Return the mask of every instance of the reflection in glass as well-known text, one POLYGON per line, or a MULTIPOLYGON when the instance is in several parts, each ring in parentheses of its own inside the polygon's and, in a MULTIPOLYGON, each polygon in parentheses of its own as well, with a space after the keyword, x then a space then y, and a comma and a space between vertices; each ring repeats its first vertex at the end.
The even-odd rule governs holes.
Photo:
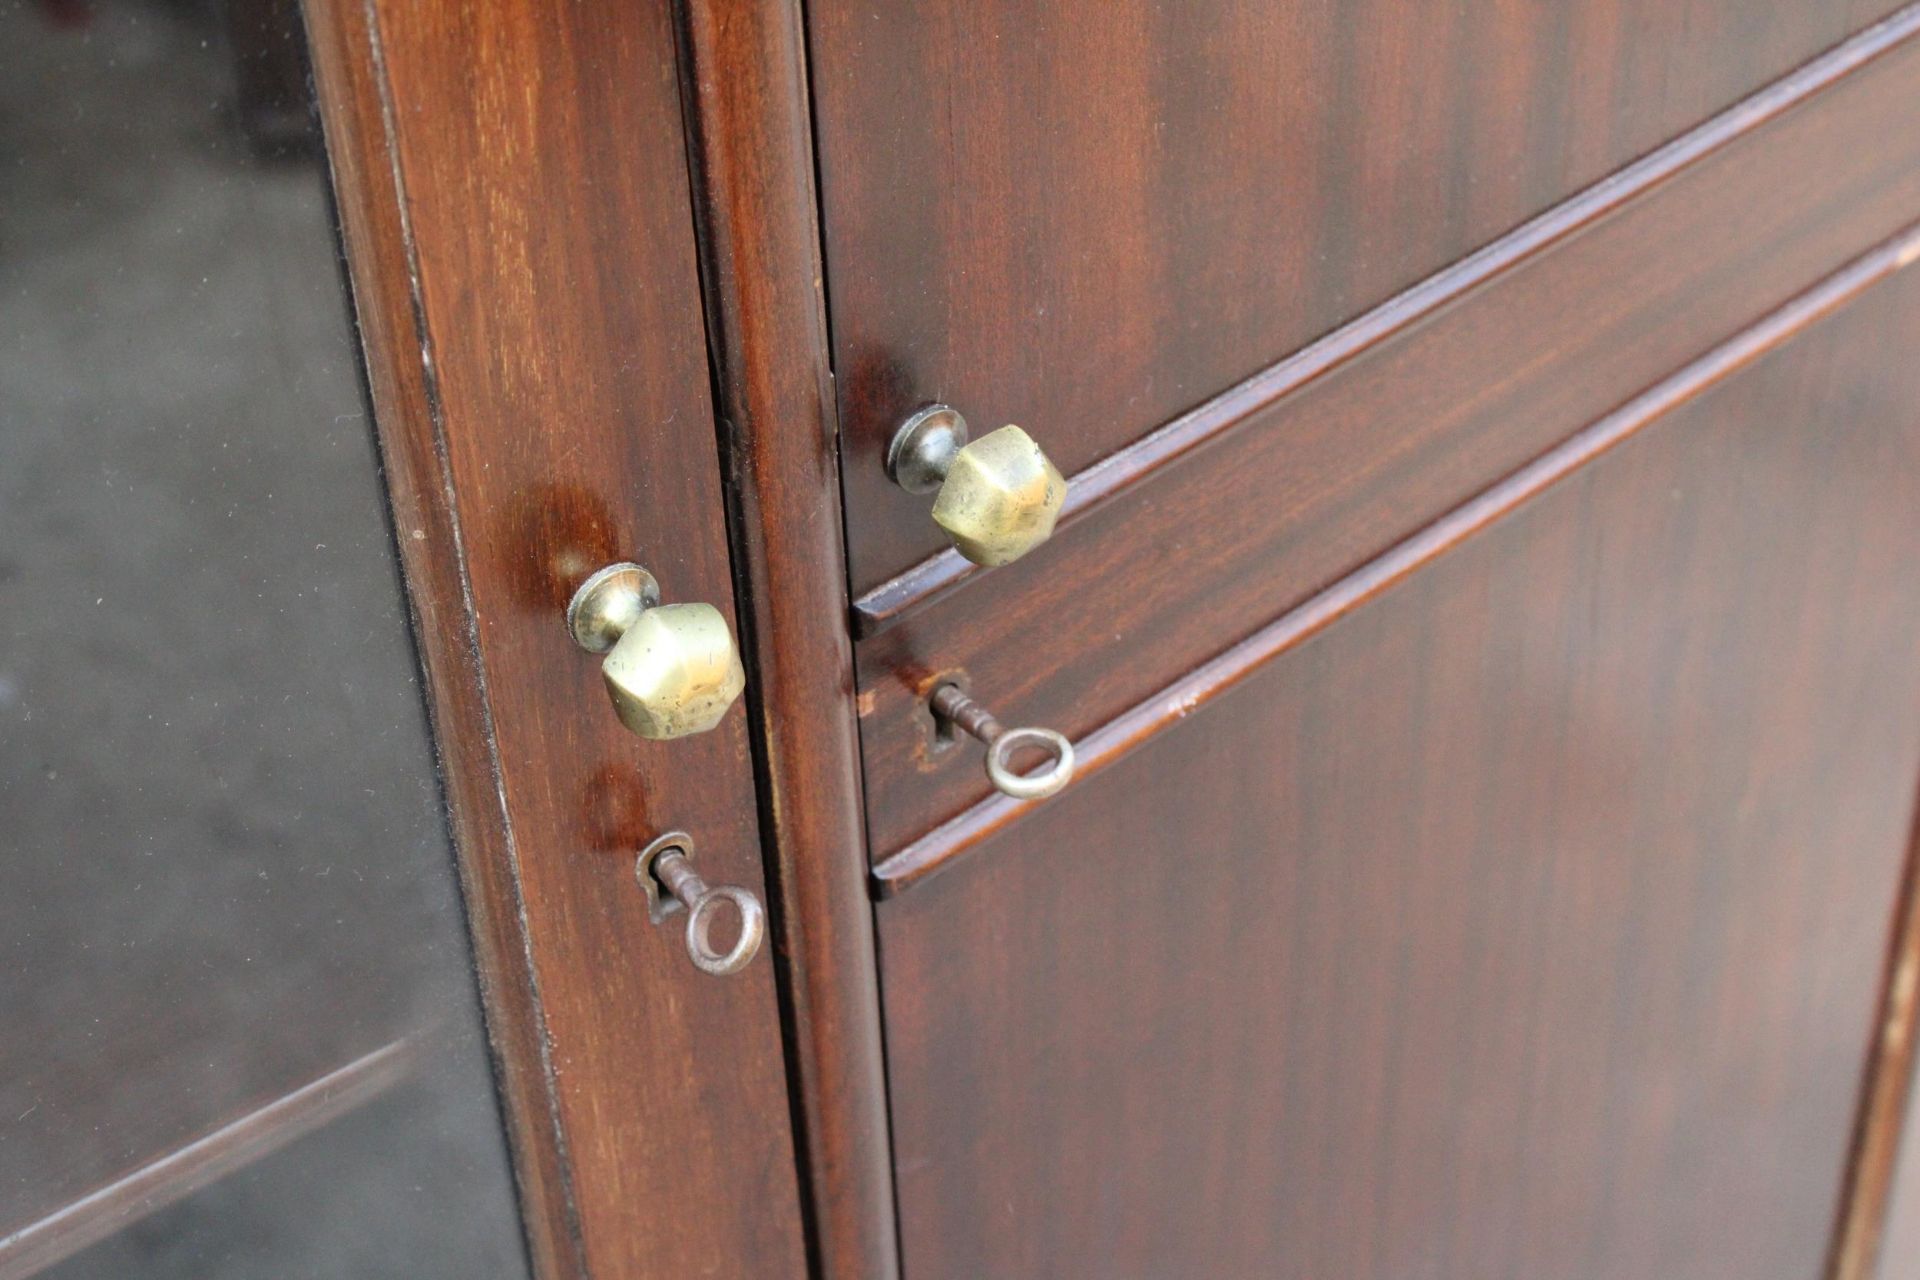
POLYGON ((216 5, 111 0, 0 0, 0 958, 0 1274, 41 1266, 60 1276, 488 1277, 526 1273, 445 828, 330 227, 323 166, 306 105, 297 15, 283 0, 216 5))

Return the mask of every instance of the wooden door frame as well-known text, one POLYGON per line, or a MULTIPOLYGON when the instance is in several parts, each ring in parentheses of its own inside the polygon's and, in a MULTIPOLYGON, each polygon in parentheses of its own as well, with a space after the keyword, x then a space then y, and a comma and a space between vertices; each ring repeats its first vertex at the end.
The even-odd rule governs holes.
MULTIPOLYGON (((849 689, 843 608, 818 609, 831 582, 793 573, 790 544, 755 531, 806 527, 815 556, 839 534, 838 506, 798 523, 779 504, 736 498, 734 535, 748 548, 774 543, 766 595, 743 565, 736 623, 749 665, 750 706, 698 740, 642 744, 618 734, 589 657, 567 651, 549 555, 574 534, 595 558, 675 559, 668 599, 705 599, 735 613, 728 501, 723 465, 754 467, 716 433, 708 338, 776 364, 787 352, 706 325, 700 281, 717 279, 696 241, 682 103, 681 11, 668 3, 590 11, 531 0, 469 11, 420 9, 388 0, 306 0, 306 22, 379 438, 439 748, 534 1271, 543 1277, 722 1272, 884 1274, 892 1232, 870 926, 852 749, 823 751, 832 726, 801 720, 833 683, 817 659, 836 622, 849 689), (714 871, 766 894, 774 931, 768 957, 725 981, 692 970, 673 931, 649 926, 631 876, 632 853, 657 826, 720 834, 701 846, 714 871), (640 781, 611 818, 563 795, 597 743, 603 757, 634 760, 640 781), (850 1193, 866 1212, 852 1247, 839 1245, 850 1193), (533 495, 515 545, 502 497, 533 495), (817 1148, 846 1153, 828 1167, 795 1153, 796 1128, 817 1148), (468 332, 478 322, 519 341, 490 344, 468 332), (805 1213, 800 1188, 830 1209, 805 1213)), ((754 474, 767 489, 790 489, 798 471, 779 442, 754 474)), ((792 208, 811 218, 804 187, 792 208)))
POLYGON ((898 1257, 873 923, 867 876, 836 410, 828 339, 803 15, 798 0, 685 0, 679 5, 683 80, 718 411, 732 485, 730 509, 742 622, 760 684, 752 707, 770 876, 776 896, 798 1135, 815 1268, 824 1276, 877 1277, 898 1274, 898 1257))
POLYGON ((460 561, 458 527, 439 449, 420 324, 410 284, 411 266, 369 9, 346 0, 306 0, 305 18, 357 325, 394 527, 423 530, 425 539, 396 538, 429 705, 477 967, 481 974, 485 1014, 530 1252, 538 1275, 583 1274, 578 1237, 568 1210, 564 1158, 548 1079, 533 975, 527 963, 512 874, 512 835, 497 796, 498 775, 489 740, 483 669, 472 643, 474 622, 460 561))

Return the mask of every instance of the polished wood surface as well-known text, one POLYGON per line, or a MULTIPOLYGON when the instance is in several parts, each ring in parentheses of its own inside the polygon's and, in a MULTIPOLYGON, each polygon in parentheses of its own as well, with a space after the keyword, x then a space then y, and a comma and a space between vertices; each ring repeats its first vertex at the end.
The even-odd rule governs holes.
MULTIPOLYGON (((1770 353, 1731 363, 1654 421, 1430 565, 1276 656, 1225 696, 1174 718, 1130 754, 1002 829, 962 863, 882 904, 879 920, 903 1254, 911 1274, 1249 1274, 1315 1276, 1809 1276, 1819 1274, 1832 1237, 1906 864, 1920 758, 1920 603, 1905 581, 1920 546, 1920 433, 1910 408, 1920 399, 1920 287, 1909 269, 1775 333, 1770 353)), ((1905 251, 1856 284, 1914 261, 1905 251)))
POLYGON ((1910 1115, 1915 1058, 1915 1019, 1920 1016, 1920 805, 1917 801, 1905 884, 1897 914, 1897 926, 1877 1015, 1877 1033, 1866 1079, 1830 1274, 1834 1280, 1865 1280, 1882 1273, 1889 1280, 1912 1273, 1920 1263, 1912 1238, 1920 1197, 1911 1170, 1920 1166, 1914 1143, 1903 1142, 1910 1115), (1891 1229, 1892 1248, 1883 1250, 1891 1229), (1904 1193, 1892 1199, 1897 1183, 1904 1193))
POLYGON ((839 606, 847 594, 830 368, 821 282, 801 15, 796 0, 741 6, 721 0, 693 0, 684 7, 683 62, 721 433, 728 460, 745 640, 756 674, 750 696, 775 891, 774 922, 783 977, 813 1268, 825 1277, 882 1278, 898 1272, 871 913, 866 900, 851 647, 839 606))
POLYGON ((1019 563, 976 576, 858 645, 873 857, 881 861, 988 794, 976 751, 933 752, 922 702, 931 681, 958 670, 1007 723, 1040 723, 1079 738, 1629 399, 1657 379, 1904 225, 1920 210, 1920 134, 1904 126, 1920 108, 1920 13, 1912 12, 1709 128, 1707 138, 1616 179, 1598 209, 1583 208, 1461 291, 1407 300, 1407 315, 1328 365, 1307 352, 1304 370, 1282 365, 1197 412, 1196 439, 1150 459, 1112 500, 1066 523, 1051 542, 1019 563), (1806 182, 1781 185, 1782 170, 1808 174, 1806 182))
MULTIPOLYGON (((1262 628, 1122 712, 1075 743, 1076 779, 1083 780, 1109 767, 1166 728, 1232 691, 1276 656, 1311 637, 1450 551, 1455 545, 1578 470, 1712 384, 1727 377, 1802 328, 1913 261, 1920 252, 1920 226, 1878 246, 1826 280, 1496 484, 1286 612, 1262 628)), ((877 897, 890 897, 969 856, 993 835, 1019 820, 1031 803, 993 794, 876 864, 872 880, 877 897)))
POLYGON ((1198 6, 1153 0, 945 0, 901 6, 825 0, 809 6, 829 289, 845 443, 852 584, 864 593, 940 547, 921 500, 892 489, 881 470, 885 444, 901 413, 931 399, 953 403, 984 429, 1012 420, 1030 429, 1069 476, 1704 120, 1898 7, 1893 0, 1769 5, 1763 18, 1741 0, 1568 0, 1523 6, 1461 5, 1442 0, 1230 0, 1198 6))
POLYGON ((633 875, 633 854, 655 834, 680 827, 695 835, 707 877, 764 891, 746 717, 736 710, 710 735, 646 743, 622 730, 607 703, 596 661, 572 647, 561 614, 577 581, 610 560, 638 559, 658 576, 670 600, 706 600, 731 615, 733 588, 707 370, 672 24, 665 3, 582 9, 535 1, 470 9, 385 5, 315 5, 309 17, 338 55, 322 68, 332 145, 355 165, 348 248, 361 289, 383 440, 394 467, 398 524, 436 698, 473 912, 490 976, 490 1015, 518 1116, 523 1189, 545 1275, 798 1274, 806 1267, 773 966, 763 961, 722 982, 692 969, 677 927, 653 928, 633 875))
POLYGON ((394 528, 410 531, 396 540, 429 705, 477 968, 482 972, 487 1023, 531 1259, 541 1277, 578 1274, 583 1264, 568 1198, 562 1143, 553 1108, 533 973, 528 964, 512 864, 512 836, 499 802, 481 665, 471 643, 472 626, 458 544, 458 523, 448 489, 415 304, 413 271, 368 9, 343 0, 306 0, 305 16, 356 318, 394 528))
MULTIPOLYGON (((1283 360, 1266 367, 1075 474, 1061 520, 1067 524, 1139 486, 1169 464, 1204 445, 1248 415, 1382 341, 1455 304, 1558 241, 1578 233, 1776 117, 1795 108, 1909 39, 1919 18, 1911 7, 1799 68, 1701 125, 1518 227, 1468 257, 1446 267, 1283 360)), ((855 636, 873 635, 985 571, 946 549, 854 599, 855 636)))
MULTIPOLYGON (((1880 1280, 1913 1280, 1920 1275, 1920 1139, 1913 1134, 1911 1096, 1915 1082, 1910 1075, 1903 1083, 1907 1091, 1906 1106, 1898 1116, 1904 1136, 1889 1134, 1898 1138, 1898 1157, 1889 1183, 1880 1189, 1886 1197, 1870 1206, 1885 1212, 1884 1222, 1866 1220, 1861 1228, 1868 1246, 1856 1257, 1862 1268, 1856 1272, 1836 1271, 1839 1280, 1852 1280, 1857 1275, 1874 1275, 1880 1280)), ((1857 1260, 1851 1257, 1844 1257, 1843 1263, 1857 1260)))
MULTIPOLYGON (((1250 1275, 1349 1280, 1920 1280, 1920 1158, 1912 1097, 1920 971, 1920 162, 1920 3, 1583 0, 1472 6, 1445 0, 918 0, 646 0, 630 5, 301 0, 393 525, 337 505, 380 581, 394 670, 406 665, 389 566, 397 542, 422 672, 308 665, 310 684, 397 707, 423 672, 533 1272, 545 1278, 1250 1275), (750 687, 715 733, 651 743, 623 731, 561 614, 581 578, 617 558, 645 562, 673 601, 710 601, 737 624, 750 687), (964 563, 879 463, 899 415, 932 398, 1031 429, 1075 482, 1057 537, 1018 564, 986 572, 964 563), (731 980, 699 974, 633 882, 633 852, 670 828, 693 833, 706 877, 759 891, 771 912, 767 953, 731 980), (1029 804, 990 792, 976 742, 938 742, 925 697, 954 677, 1003 721, 1066 730, 1080 769, 1063 795, 1029 804)), ((348 857, 308 883, 235 836, 210 861, 330 923, 297 971, 298 914, 232 913, 205 927, 106 893, 124 848, 61 861, 83 820, 41 820, 38 863, 16 869, 9 1127, 0 1132, 0 1277, 145 1275, 154 1240, 191 1274, 253 1269, 192 1239, 263 1186, 308 1232, 334 1235, 311 1190, 384 1201, 343 1256, 376 1257, 385 1216, 492 1250, 388 1249, 397 1266, 489 1276, 522 1266, 425 744, 413 719, 414 777, 367 749, 326 786, 420 799, 444 937, 429 936, 399 865, 348 857), (146 997, 201 944, 267 997, 237 1018, 220 998, 146 997), (82 969, 125 943, 141 966, 91 1007, 45 974, 82 969), (456 980, 410 987, 412 961, 456 980)), ((250 164, 306 153, 314 263, 331 268, 285 0, 232 15, 238 99, 207 136, 250 164)), ((0 790, 58 800, 45 679, 7 660, 0 705, 33 711, 0 790)), ((202 606, 214 629, 273 631, 329 595, 332 532, 243 618, 202 606)), ((155 70, 110 56, 156 9, 53 5, 30 11, 136 84, 155 70)), ((257 492, 226 543, 282 568, 291 528, 257 492)), ((184 412, 155 448, 226 479, 184 412)), ((63 604, 0 555, 28 631, 63 604)), ((288 395, 283 415, 314 444, 327 419, 288 395)), ((324 621, 350 639, 377 620, 334 606, 324 621)))
POLYGON ((401 527, 432 675, 540 1267, 548 1274, 1551 1276, 1812 1276, 1876 1233, 1907 1073, 1890 1034, 1920 761, 1920 601, 1899 585, 1920 544, 1915 504, 1920 174, 1920 10, 1872 0, 1753 13, 1721 0, 1537 6, 1022 4, 681 3, 602 13, 525 0, 482 13, 319 4, 342 42, 322 71, 364 217, 348 222, 401 527), (620 733, 556 620, 571 581, 616 555, 646 561, 675 597, 735 607, 751 678, 746 711, 694 743, 639 744, 620 733), (1058 538, 1015 567, 963 573, 878 461, 898 412, 933 397, 1032 428, 1081 486, 1058 538), (755 886, 763 847, 775 947, 744 983, 700 979, 634 900, 626 855, 665 825, 689 827, 722 877, 755 886), (935 751, 921 699, 955 672, 1007 723, 1048 723, 1081 740, 1082 778, 1038 806, 988 797, 975 750, 935 751))

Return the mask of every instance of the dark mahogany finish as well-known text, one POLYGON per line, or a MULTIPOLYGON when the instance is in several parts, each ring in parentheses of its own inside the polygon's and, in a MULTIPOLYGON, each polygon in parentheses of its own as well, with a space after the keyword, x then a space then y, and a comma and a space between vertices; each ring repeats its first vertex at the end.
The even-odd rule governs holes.
POLYGON ((1726 370, 1626 441, 1185 717, 880 910, 881 942, 904 1258, 910 1275, 1062 1274, 1512 1277, 1800 1277, 1820 1274, 1837 1211, 1905 865, 1920 756, 1920 605, 1908 579, 1920 547, 1920 366, 1920 280, 1892 272, 1918 255, 1907 243, 1795 322, 1884 281, 1740 371, 1726 370))
POLYGON ((799 1274, 806 1268, 773 965, 763 960, 722 981, 691 968, 676 927, 654 929, 633 876, 633 854, 657 833, 680 827, 694 834, 708 878, 765 891, 745 714, 737 709, 710 735, 644 743, 613 718, 595 660, 573 648, 561 615, 574 584, 617 558, 645 562, 673 600, 706 600, 731 615, 733 588, 705 349, 673 30, 665 4, 574 7, 534 1, 472 8, 315 3, 311 15, 382 430, 465 854, 539 1262, 545 1275, 799 1274))
POLYGON ((734 533, 749 656, 759 674, 752 695, 765 827, 770 839, 792 1063, 814 1265, 822 1275, 858 1280, 897 1272, 871 911, 866 903, 851 645, 838 608, 846 593, 832 390, 814 206, 802 28, 795 0, 740 6, 725 0, 688 0, 682 39, 710 332, 725 454, 734 483, 734 533))
MULTIPOLYGON (((1901 1146, 1897 1165, 1893 1166, 1891 1186, 1884 1189, 1890 1198, 1885 1201, 1876 1200, 1873 1207, 1886 1209, 1885 1235, 1875 1231, 1862 1244, 1858 1259, 1864 1266, 1878 1260, 1880 1280, 1913 1280, 1920 1275, 1920 1143, 1909 1135, 1901 1146)), ((1913 1016, 1909 1006, 1905 1026, 1905 1038, 1911 1042, 1913 1016)), ((1909 1076, 1893 1084, 1893 1089, 1905 1088, 1910 1094, 1913 1082, 1909 1076)), ((1872 1273, 1864 1270, 1839 1273, 1844 1277, 1865 1276, 1872 1273)), ((1911 1067, 1913 1057, 1908 1043, 1905 1065, 1911 1067)), ((1899 1130, 1889 1126, 1889 1138, 1897 1138, 1899 1130)), ((1894 1120, 1902 1119, 1907 1112, 1895 1110, 1894 1120)))
POLYGON ((1076 737, 1090 731, 1556 444, 1920 214, 1920 132, 1904 126, 1920 111, 1920 16, 1910 13, 1592 194, 1458 283, 1443 280, 1353 336, 1229 392, 1170 429, 1187 437, 1143 459, 1110 501, 1068 522, 1047 545, 1017 564, 973 577, 859 645, 872 852, 879 861, 988 793, 974 752, 930 753, 921 703, 930 679, 961 669, 1009 722, 1045 724, 1076 737), (1781 169, 1820 174, 1819 181, 1781 185, 1781 169))
POLYGON ((880 467, 888 432, 902 412, 925 400, 947 400, 983 426, 1015 421, 1029 428, 1070 475, 1672 138, 1897 8, 1893 0, 1827 0, 1756 7, 1741 0, 1568 0, 1513 6, 1430 0, 1221 0, 1200 5, 1152 0, 931 0, 913 5, 824 0, 810 5, 829 281, 846 453, 852 582, 863 593, 941 546, 920 501, 891 489, 880 467))
POLYGON ((1631 0, 1516 6, 1415 3, 728 3, 442 8, 313 0, 320 67, 407 567, 423 632, 537 1259, 545 1275, 1185 1275, 1859 1278, 1915 1176, 1896 1171, 1914 1005, 1913 817, 1920 767, 1919 404, 1920 6, 1631 0), (570 582, 615 556, 645 560, 676 598, 738 604, 750 704, 709 739, 644 745, 621 734, 557 621, 570 582), (930 398, 1031 428, 1077 483, 1060 535, 1015 567, 968 573, 878 463, 896 415, 930 398), (694 830, 719 877, 756 886, 764 847, 775 947, 743 981, 705 980, 643 915, 626 854, 666 825, 694 830), (1082 747, 1082 778, 1038 806, 988 797, 975 750, 932 751, 923 695, 955 672, 1004 720, 1066 729, 1082 747))

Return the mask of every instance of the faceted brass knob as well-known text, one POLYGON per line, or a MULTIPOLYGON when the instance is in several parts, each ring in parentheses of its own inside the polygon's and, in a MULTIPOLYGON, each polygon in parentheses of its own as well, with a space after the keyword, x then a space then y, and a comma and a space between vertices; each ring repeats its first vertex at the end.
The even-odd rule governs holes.
POLYGON ((596 572, 579 587, 567 609, 568 627, 577 645, 591 653, 606 653, 602 674, 615 710, 623 724, 644 739, 672 739, 704 732, 716 726, 745 687, 745 672, 724 616, 709 603, 661 604, 658 582, 641 566, 621 562, 596 572))
POLYGON ((888 474, 910 493, 938 492, 931 514, 963 557, 991 568, 1016 560, 1050 537, 1067 494, 1067 482, 1036 442, 1018 426, 1006 425, 969 444, 967 423, 958 411, 937 403, 914 412, 895 433, 887 457, 888 474))

